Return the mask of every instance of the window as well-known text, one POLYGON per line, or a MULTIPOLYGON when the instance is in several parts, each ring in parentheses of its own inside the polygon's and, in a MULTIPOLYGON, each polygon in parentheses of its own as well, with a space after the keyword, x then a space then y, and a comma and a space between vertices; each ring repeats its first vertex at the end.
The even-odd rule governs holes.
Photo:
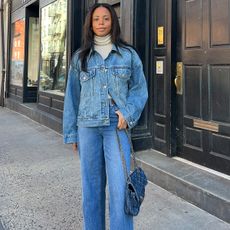
POLYGON ((22 86, 23 82, 23 78, 24 60, 24 45, 25 39, 24 41, 25 33, 25 20, 23 19, 21 19, 12 24, 12 38, 11 57, 11 69, 10 73, 11 77, 10 80, 10 84, 20 86, 22 86))
POLYGON ((47 6, 42 9, 41 20, 41 50, 40 73, 39 88, 40 90, 60 94, 64 93, 66 74, 66 34, 67 12, 67 0, 57 0, 57 1, 47 6))

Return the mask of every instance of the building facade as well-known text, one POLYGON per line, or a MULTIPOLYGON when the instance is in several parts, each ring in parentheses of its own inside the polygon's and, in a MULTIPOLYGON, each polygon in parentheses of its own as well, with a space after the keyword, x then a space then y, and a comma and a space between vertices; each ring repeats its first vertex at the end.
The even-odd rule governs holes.
MULTIPOLYGON (((135 150, 154 149, 168 156, 178 156, 230 175, 230 0, 195 0, 191 1, 183 0, 129 0, 123 1, 105 0, 97 2, 106 2, 113 5, 118 14, 124 39, 135 46, 143 62, 149 93, 149 99, 139 122, 132 133, 135 150)), ((68 67, 73 52, 78 49, 81 43, 82 27, 87 9, 96 1, 52 0, 14 0, 9 2, 8 32, 6 77, 5 100, 6 106, 29 116, 33 119, 61 132, 63 104, 68 67)))

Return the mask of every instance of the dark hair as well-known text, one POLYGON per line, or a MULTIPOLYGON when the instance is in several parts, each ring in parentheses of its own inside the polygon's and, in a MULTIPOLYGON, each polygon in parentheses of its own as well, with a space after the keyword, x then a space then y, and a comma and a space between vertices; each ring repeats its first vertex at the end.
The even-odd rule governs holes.
POLYGON ((117 15, 114 9, 111 5, 104 3, 95 3, 89 10, 86 16, 84 25, 83 30, 83 35, 82 44, 80 49, 79 56, 81 63, 81 69, 84 71, 88 70, 87 69, 87 57, 89 54, 90 50, 94 44, 94 33, 92 29, 92 16, 95 10, 99 7, 103 7, 107 9, 110 13, 111 14, 112 26, 110 34, 111 34, 111 42, 117 46, 129 46, 126 42, 121 39, 121 32, 119 23, 117 15))

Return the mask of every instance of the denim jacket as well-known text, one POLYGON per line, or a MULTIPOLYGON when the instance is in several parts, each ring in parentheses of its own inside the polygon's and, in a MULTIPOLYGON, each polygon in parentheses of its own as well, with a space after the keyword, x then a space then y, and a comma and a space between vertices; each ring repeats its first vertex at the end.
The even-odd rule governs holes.
POLYGON ((108 95, 110 95, 125 119, 129 128, 133 128, 136 124, 141 114, 146 102, 148 96, 146 80, 143 71, 142 63, 136 52, 130 47, 125 48, 113 45, 112 50, 109 55, 105 60, 92 48, 87 59, 87 72, 82 71, 81 68, 78 52, 73 55, 69 70, 66 92, 64 102, 63 127, 64 143, 77 143, 78 141, 77 127, 91 127, 106 126, 110 125, 109 114, 109 99, 108 95))

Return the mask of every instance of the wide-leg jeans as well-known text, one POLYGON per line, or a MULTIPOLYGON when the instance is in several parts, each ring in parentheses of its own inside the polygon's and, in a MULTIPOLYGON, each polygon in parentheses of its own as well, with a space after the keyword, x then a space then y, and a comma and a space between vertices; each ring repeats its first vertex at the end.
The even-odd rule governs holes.
MULTIPOLYGON (((125 214, 124 210, 125 188, 125 175, 116 134, 116 130, 118 121, 118 117, 115 113, 116 109, 115 105, 110 105, 110 126, 92 127, 79 127, 78 131, 79 137, 79 142, 78 147, 80 156, 82 183, 82 200, 84 224, 84 230, 105 230, 105 215, 106 185, 108 180, 109 201, 110 230, 133 230, 133 218, 125 214)), ((120 130, 118 133, 125 157, 126 165, 129 173, 130 167, 130 146, 127 135, 124 130, 120 130)))

